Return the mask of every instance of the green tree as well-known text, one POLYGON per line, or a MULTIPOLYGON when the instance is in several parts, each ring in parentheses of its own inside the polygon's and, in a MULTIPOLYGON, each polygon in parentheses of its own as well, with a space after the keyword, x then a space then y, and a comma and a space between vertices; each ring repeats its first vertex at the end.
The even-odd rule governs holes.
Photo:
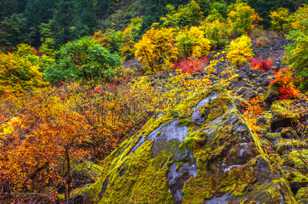
POLYGON ((27 28, 33 32, 33 37, 32 35, 31 43, 36 46, 39 46, 41 43, 41 39, 40 26, 42 23, 46 23, 52 18, 55 4, 55 1, 47 0, 32 0, 27 2, 26 8, 24 13, 27 21, 27 28))
POLYGON ((86 0, 60 0, 57 4, 55 9, 54 14, 52 21, 52 30, 54 34, 56 44, 59 45, 78 38, 82 36, 88 35, 95 30, 96 26, 95 1, 93 0, 90 1, 86 0))
POLYGON ((71 0, 59 0, 56 6, 55 12, 52 21, 52 32, 53 32, 55 36, 56 44, 62 44, 69 41, 70 40, 76 38, 80 36, 80 30, 77 29, 75 25, 76 25, 76 19, 75 21, 76 11, 74 7, 74 2, 71 0))
POLYGON ((43 80, 42 73, 40 72, 39 61, 38 63, 39 58, 36 54, 34 49, 30 45, 22 44, 17 47, 17 51, 13 53, 4 53, 0 52, 0 92, 18 92, 31 89, 37 87, 42 86, 47 84, 43 80))
POLYGON ((26 42, 29 38, 28 31, 27 33, 26 18, 21 14, 13 14, 12 16, 4 18, 0 23, 0 49, 11 49, 21 42, 26 42))
POLYGON ((6 17, 8 17, 14 14, 21 13, 24 11, 27 0, 0 0, 0 20, 1 20, 6 17))
POLYGON ((44 75, 47 80, 53 83, 61 81, 66 81, 86 79, 89 80, 102 79, 107 80, 112 78, 116 74, 117 68, 120 64, 120 58, 118 54, 112 54, 108 50, 92 39, 88 37, 85 37, 78 40, 66 43, 67 44, 63 45, 56 55, 56 62, 50 66, 44 71, 44 75))
POLYGON ((191 2, 185 5, 181 5, 177 10, 173 5, 169 4, 167 7, 169 12, 168 12, 166 16, 162 17, 161 16, 162 25, 164 26, 168 26, 181 27, 191 25, 197 25, 202 20, 203 16, 200 5, 195 1, 193 0, 191 2))
POLYGON ((308 87, 308 3, 297 10, 297 11, 290 16, 290 24, 291 30, 287 37, 291 42, 286 48, 286 59, 289 65, 294 69, 296 80, 299 85, 301 89, 307 91, 308 87))
POLYGON ((176 7, 182 4, 185 4, 189 2, 189 0, 141 0, 141 5, 143 5, 143 10, 145 14, 144 21, 145 26, 148 26, 152 24, 153 22, 158 21, 161 16, 165 15, 168 11, 168 10, 166 7, 167 3, 176 7))

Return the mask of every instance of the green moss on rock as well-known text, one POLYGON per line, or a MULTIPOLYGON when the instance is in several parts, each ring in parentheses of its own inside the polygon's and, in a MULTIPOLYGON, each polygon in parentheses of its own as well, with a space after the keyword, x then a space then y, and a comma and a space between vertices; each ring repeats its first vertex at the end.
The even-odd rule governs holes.
MULTIPOLYGON (((120 147, 102 162, 101 174, 96 182, 74 191, 74 196, 83 195, 94 203, 114 203, 118 204, 137 203, 175 203, 168 181, 168 173, 172 164, 181 167, 186 161, 195 162, 197 169, 197 174, 188 176, 184 179, 182 203, 200 203, 226 195, 229 200, 235 203, 297 203, 290 187, 291 182, 305 182, 306 176, 303 172, 305 165, 300 159, 299 151, 306 153, 302 150, 286 151, 290 153, 281 156, 277 153, 295 147, 304 148, 303 141, 284 140, 279 133, 268 133, 263 139, 260 134, 251 129, 238 110, 232 97, 226 92, 219 92, 217 97, 202 107, 201 112, 205 119, 203 123, 198 124, 192 121, 192 114, 196 104, 209 95, 212 90, 208 90, 201 94, 193 94, 174 108, 157 117, 151 119, 133 136, 123 142, 120 147), (175 120, 179 120, 179 125, 187 127, 188 131, 184 141, 147 140, 147 136, 161 126, 175 120), (298 171, 293 177, 287 169, 282 167, 293 164, 298 171), (279 151, 275 152, 270 141, 277 141, 276 147, 279 151), (133 147, 143 140, 145 142, 132 151, 133 147)), ((296 119, 297 115, 285 114, 285 105, 273 103, 272 109, 278 116, 296 119)), ((157 132, 156 138, 163 136, 157 132)), ((299 195, 295 198, 300 199, 304 196, 299 195)), ((265 129, 269 128, 267 123, 265 129)))

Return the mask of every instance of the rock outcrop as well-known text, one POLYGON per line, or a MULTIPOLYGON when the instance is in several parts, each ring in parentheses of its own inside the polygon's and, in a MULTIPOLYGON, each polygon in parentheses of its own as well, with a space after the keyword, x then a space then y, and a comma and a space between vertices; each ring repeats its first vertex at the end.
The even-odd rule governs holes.
MULTIPOLYGON (((278 112, 273 110, 273 117, 264 118, 264 134, 257 134, 242 117, 237 104, 227 91, 212 89, 203 96, 178 105, 187 109, 181 114, 165 113, 153 118, 135 135, 123 142, 121 146, 102 162, 101 175, 97 177, 96 182, 75 190, 73 194, 75 203, 113 203, 117 204, 124 203, 201 203, 208 204, 231 203, 307 203, 307 147, 307 138, 297 142, 296 149, 290 138, 297 133, 291 129, 290 123, 282 125, 276 122, 281 119, 278 112), (285 133, 278 132, 277 128, 285 129, 285 133)), ((298 115, 289 117, 299 117, 303 118, 303 114, 298 115)))

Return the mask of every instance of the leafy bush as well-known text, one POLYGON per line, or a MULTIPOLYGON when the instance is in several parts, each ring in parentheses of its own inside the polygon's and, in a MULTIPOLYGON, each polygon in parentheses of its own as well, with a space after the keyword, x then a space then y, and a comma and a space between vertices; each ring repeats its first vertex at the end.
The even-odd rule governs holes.
POLYGON ((131 19, 131 21, 123 31, 123 41, 124 41, 123 45, 120 50, 121 52, 122 57, 126 60, 133 58, 134 53, 135 49, 134 46, 136 42, 141 34, 143 19, 139 17, 137 18, 135 18, 131 19))
POLYGON ((186 29, 182 31, 180 31, 176 37, 176 45, 178 49, 180 58, 184 58, 191 57, 195 58, 199 58, 203 56, 207 55, 211 47, 210 45, 210 41, 204 37, 204 33, 200 28, 196 27, 191 27, 190 29, 186 29))
POLYGON ((193 58, 183 59, 181 60, 175 64, 174 65, 175 68, 179 69, 184 73, 188 73, 190 74, 202 71, 203 70, 205 66, 208 62, 209 61, 207 57, 203 57, 199 59, 191 59, 193 58))
MULTIPOLYGON (((17 91, 18 92, 22 91, 26 89, 33 89, 31 88, 42 86, 46 84, 43 80, 42 74, 39 70, 40 68, 35 59, 34 61, 34 55, 32 56, 33 53, 27 53, 19 48, 16 53, 0 53, 0 92, 13 92, 17 91)), ((27 50, 31 52, 35 50, 33 50, 27 50)), ((21 45, 24 46, 26 45, 21 45)))
POLYGON ((260 19, 258 15, 255 10, 246 3, 239 1, 231 6, 228 13, 228 19, 227 17, 228 22, 231 27, 232 33, 235 35, 239 35, 244 34, 254 28, 257 23, 260 19))
POLYGON ((140 61, 144 67, 144 71, 149 72, 154 72, 164 70, 170 68, 173 63, 177 60, 178 56, 178 51, 175 46, 175 42, 174 38, 175 34, 175 30, 172 28, 168 28, 156 29, 152 28, 145 33, 142 38, 135 46, 135 55, 136 59, 140 61))
POLYGON ((256 70, 265 71, 267 71, 271 69, 273 65, 273 63, 272 59, 265 59, 253 58, 250 60, 251 66, 252 68, 256 70))
POLYGON ((289 18, 290 23, 290 27, 293 29, 298 30, 305 32, 307 32, 307 28, 308 20, 307 18, 308 14, 308 4, 305 4, 299 8, 298 9, 297 11, 292 14, 289 18))
POLYGON ((242 65, 246 63, 247 63, 248 59, 250 59, 254 54, 253 55, 252 44, 251 39, 246 35, 242 35, 241 37, 237 38, 231 42, 228 48, 227 53, 227 58, 232 64, 237 65, 242 65))
POLYGON ((120 64, 120 58, 117 54, 113 54, 96 42, 88 37, 84 38, 70 42, 62 46, 60 50, 57 52, 56 61, 53 65, 47 68, 44 72, 45 78, 49 81, 54 83, 60 81, 86 79, 90 80, 95 79, 111 79, 116 73, 116 69, 120 64))
POLYGON ((275 10, 270 13, 271 23, 271 25, 272 29, 281 32, 285 32, 288 28, 288 22, 289 14, 289 10, 285 8, 280 8, 276 10, 275 10))
POLYGON ((286 58, 288 62, 289 65, 293 68, 294 68, 296 77, 301 89, 307 90, 308 86, 307 80, 308 78, 308 35, 298 30, 297 31, 293 31, 288 35, 288 39, 292 40, 294 42, 286 47, 286 58))
POLYGON ((287 46, 286 51, 286 59, 288 63, 295 71, 296 80, 299 84, 301 89, 307 90, 308 86, 308 48, 308 4, 298 9, 290 18, 291 20, 291 27, 296 30, 290 31, 287 37, 292 43, 287 46))
POLYGON ((122 32, 111 29, 109 29, 104 32, 100 31, 98 31, 94 33, 92 38, 98 43, 102 46, 106 48, 112 52, 119 52, 121 47, 122 47, 123 41, 123 39, 122 32))
POLYGON ((56 46, 55 37, 53 33, 52 34, 51 22, 47 23, 41 23, 39 27, 40 29, 41 45, 39 49, 40 53, 42 53, 46 55, 54 57, 55 55, 56 50, 56 46))
POLYGON ((169 11, 166 16, 162 17, 161 16, 162 26, 182 27, 192 25, 196 25, 202 20, 203 16, 201 9, 198 3, 194 0, 191 1, 191 2, 185 5, 179 6, 178 10, 172 5, 171 4, 166 7, 169 11))
POLYGON ((286 68, 284 68, 275 73, 275 75, 274 79, 271 83, 271 86, 273 90, 278 92, 280 100, 281 99, 290 99, 298 97, 299 93, 299 92, 295 87, 293 83, 294 79, 292 75, 292 73, 290 69, 286 68))
POLYGON ((213 20, 207 19, 207 20, 203 22, 201 26, 204 32, 205 37, 209 39, 212 45, 216 47, 220 47, 224 46, 228 43, 230 35, 230 33, 228 29, 226 29, 228 26, 224 20, 217 19, 213 20))
POLYGON ((225 18, 227 16, 228 10, 228 5, 225 1, 221 1, 217 0, 211 3, 210 4, 210 14, 214 12, 215 11, 216 11, 220 14, 225 18))

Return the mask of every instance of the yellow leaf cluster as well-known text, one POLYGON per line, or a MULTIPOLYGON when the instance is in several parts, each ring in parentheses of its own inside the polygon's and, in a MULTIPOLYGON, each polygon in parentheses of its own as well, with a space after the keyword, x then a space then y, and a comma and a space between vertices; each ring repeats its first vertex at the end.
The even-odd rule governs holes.
POLYGON ((227 53, 227 58, 232 64, 237 65, 242 65, 246 63, 247 63, 248 59, 254 56, 253 55, 252 43, 250 37, 246 35, 243 35, 230 42, 227 53))
POLYGON ((175 44, 174 40, 175 30, 172 28, 168 28, 156 29, 152 28, 145 33, 142 38, 139 42, 135 44, 135 56, 138 61, 142 63, 146 72, 153 72, 165 70, 171 67, 172 63, 175 62, 178 56, 178 49, 174 46, 175 44))
POLYGON ((229 25, 230 25, 232 32, 232 33, 237 35, 239 34, 243 34, 249 31, 255 27, 256 25, 261 19, 255 10, 250 6, 246 3, 239 1, 238 2, 234 4, 231 10, 229 11, 227 20, 229 25))
POLYGON ((193 26, 189 29, 185 29, 185 30, 179 32, 176 38, 176 45, 179 51, 180 57, 186 58, 187 57, 199 58, 203 56, 207 55, 211 47, 210 42, 207 38, 204 37, 204 32, 198 27, 193 26))
POLYGON ((228 39, 230 36, 230 29, 228 29, 228 25, 227 24, 224 20, 216 19, 217 20, 209 21, 204 21, 201 25, 201 29, 204 31, 205 37, 209 39, 212 45, 218 47, 223 46, 228 43, 228 39))
POLYGON ((308 9, 308 4, 305 4, 299 8, 298 9, 297 11, 292 14, 289 18, 291 28, 295 30, 299 30, 303 32, 307 32, 307 27, 308 9))
POLYGON ((272 28, 277 31, 283 32, 287 30, 287 25, 289 17, 289 13, 288 9, 284 8, 280 8, 276 10, 275 10, 270 13, 271 23, 272 28))
POLYGON ((0 52, 0 92, 10 92, 21 91, 25 89, 30 89, 36 87, 42 86, 46 84, 43 79, 43 74, 39 71, 40 69, 39 65, 37 65, 36 61, 32 61, 30 56, 20 56, 21 53, 4 53, 0 52))

